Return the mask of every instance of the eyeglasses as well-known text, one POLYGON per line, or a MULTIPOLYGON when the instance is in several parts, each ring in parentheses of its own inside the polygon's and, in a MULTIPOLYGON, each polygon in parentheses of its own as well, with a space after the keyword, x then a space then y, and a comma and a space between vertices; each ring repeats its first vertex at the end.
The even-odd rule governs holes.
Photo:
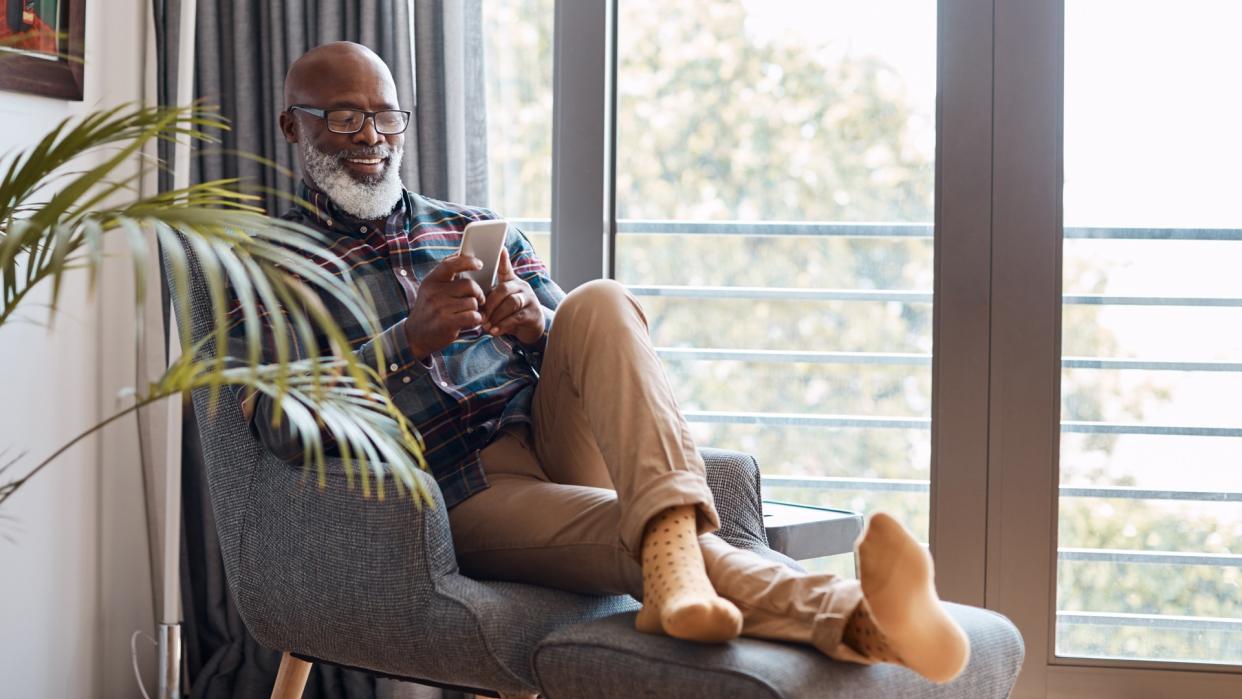
POLYGON ((373 112, 354 109, 323 109, 301 105, 292 105, 286 111, 300 111, 325 120, 329 131, 342 134, 355 134, 363 128, 367 117, 372 119, 376 132, 382 135, 391 135, 403 133, 407 128, 411 112, 402 110, 384 110, 373 112))

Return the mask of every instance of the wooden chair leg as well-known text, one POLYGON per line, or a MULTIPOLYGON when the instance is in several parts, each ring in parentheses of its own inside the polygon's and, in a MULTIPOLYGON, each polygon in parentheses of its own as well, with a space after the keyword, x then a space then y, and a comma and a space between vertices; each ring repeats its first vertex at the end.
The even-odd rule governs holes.
POLYGON ((290 652, 285 652, 282 656, 276 681, 270 699, 300 699, 301 697, 313 663, 292 656, 290 652))

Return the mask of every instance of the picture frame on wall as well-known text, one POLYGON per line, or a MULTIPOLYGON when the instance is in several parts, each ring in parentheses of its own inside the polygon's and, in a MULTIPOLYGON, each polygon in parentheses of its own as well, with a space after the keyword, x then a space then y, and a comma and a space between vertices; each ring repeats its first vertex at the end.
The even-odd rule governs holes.
POLYGON ((0 89, 77 101, 83 100, 83 73, 85 0, 0 0, 0 89))

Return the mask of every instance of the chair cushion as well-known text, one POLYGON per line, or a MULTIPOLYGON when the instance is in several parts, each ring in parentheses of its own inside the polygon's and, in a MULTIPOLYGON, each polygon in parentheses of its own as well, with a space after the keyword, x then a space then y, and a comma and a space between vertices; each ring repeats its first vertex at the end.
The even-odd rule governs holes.
POLYGON ((831 660, 810 647, 744 638, 718 646, 696 644, 635 632, 633 613, 559 629, 540 642, 534 657, 534 671, 543 696, 549 699, 571 699, 583 697, 676 697, 680 699, 753 698, 807 699, 815 697, 886 698, 1006 698, 1015 682, 1024 652, 1021 636, 1009 620, 995 612, 951 603, 948 611, 963 627, 971 639, 972 655, 965 673, 949 684, 933 685, 907 669, 892 665, 863 666, 831 660))

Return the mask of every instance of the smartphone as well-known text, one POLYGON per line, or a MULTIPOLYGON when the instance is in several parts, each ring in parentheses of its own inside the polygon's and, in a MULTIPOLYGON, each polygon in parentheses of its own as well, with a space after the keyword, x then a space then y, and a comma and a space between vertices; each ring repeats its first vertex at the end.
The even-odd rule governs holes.
POLYGON ((507 221, 503 220, 472 221, 464 230, 458 254, 468 254, 478 258, 483 262, 483 269, 463 272, 461 274, 474 280, 487 295, 495 284, 501 250, 504 244, 508 227, 507 221))

